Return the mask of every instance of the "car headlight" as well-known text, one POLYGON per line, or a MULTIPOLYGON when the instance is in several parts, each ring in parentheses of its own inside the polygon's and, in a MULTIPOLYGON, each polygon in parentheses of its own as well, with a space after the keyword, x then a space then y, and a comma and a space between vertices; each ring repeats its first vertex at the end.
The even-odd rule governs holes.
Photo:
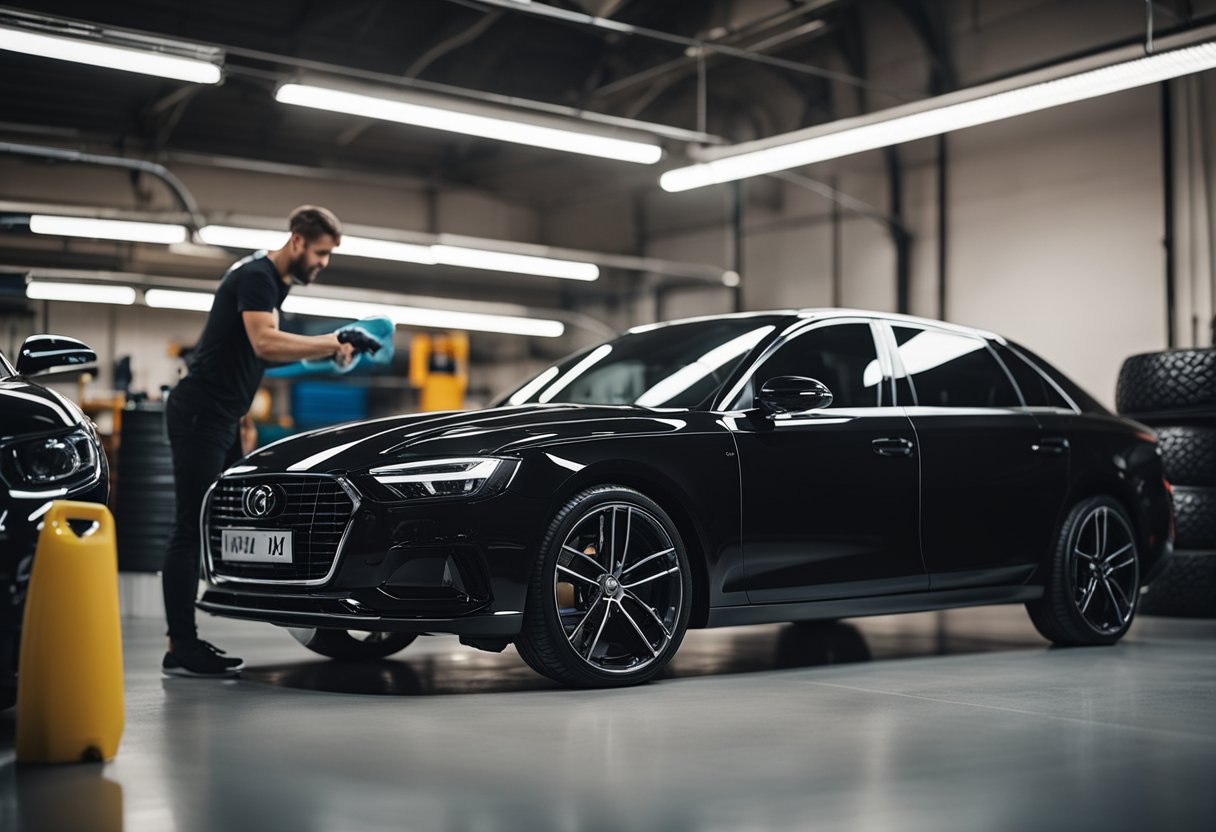
POLYGON ((97 469, 98 458, 94 441, 85 430, 79 429, 66 435, 45 437, 14 443, 5 450, 4 467, 7 480, 13 485, 40 486, 60 484, 97 469))
POLYGON ((489 457, 469 457, 408 462, 374 468, 369 473, 376 481, 390 489, 402 499, 427 499, 449 497, 489 496, 505 490, 518 464, 517 460, 502 459, 489 457))

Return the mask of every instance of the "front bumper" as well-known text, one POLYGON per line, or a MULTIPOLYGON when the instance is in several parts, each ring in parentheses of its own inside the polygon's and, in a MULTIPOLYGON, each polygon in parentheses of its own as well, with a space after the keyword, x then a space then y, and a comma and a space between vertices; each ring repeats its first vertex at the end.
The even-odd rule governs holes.
MULTIPOLYGON (((357 480, 346 482, 358 496, 330 571, 322 582, 309 585, 225 574, 222 562, 218 566, 210 525, 204 521, 203 539, 209 548, 203 559, 208 586, 197 608, 212 614, 289 626, 407 632, 440 632, 475 637, 511 638, 520 631, 527 586, 549 510, 547 501, 506 493, 478 501, 441 500, 385 503, 369 499, 357 480)), ((205 518, 210 509, 210 501, 203 506, 205 518)))

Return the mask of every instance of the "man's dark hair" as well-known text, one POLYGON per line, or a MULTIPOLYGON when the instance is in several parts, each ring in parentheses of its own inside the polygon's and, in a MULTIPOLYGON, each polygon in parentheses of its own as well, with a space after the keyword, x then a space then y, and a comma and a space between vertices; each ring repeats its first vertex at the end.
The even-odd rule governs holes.
POLYGON ((327 234, 333 237, 336 244, 340 244, 342 231, 340 222, 332 212, 322 207, 313 205, 304 205, 292 210, 289 219, 290 232, 298 234, 307 242, 313 242, 321 236, 327 234))

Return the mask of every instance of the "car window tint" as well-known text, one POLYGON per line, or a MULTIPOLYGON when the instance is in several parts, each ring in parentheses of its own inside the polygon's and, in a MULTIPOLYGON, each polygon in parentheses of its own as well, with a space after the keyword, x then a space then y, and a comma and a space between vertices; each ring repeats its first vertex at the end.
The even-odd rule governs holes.
POLYGON ((1016 351, 1002 345, 997 346, 998 353, 1013 376, 1021 391, 1028 407, 1051 407, 1073 409, 1064 398, 1025 357, 1016 351))
POLYGON ((763 363, 752 378, 757 390, 768 379, 780 376, 798 376, 816 379, 826 385, 833 394, 832 408, 875 406, 880 404, 879 394, 883 377, 869 323, 847 323, 819 327, 797 336, 783 345, 763 363))
POLYGON ((664 324, 630 332, 586 352, 571 357, 539 374, 503 400, 507 405, 560 403, 634 405, 645 407, 694 407, 712 396, 750 352, 776 329, 780 316, 751 316, 664 324))
POLYGON ((981 339, 932 329, 893 326, 900 359, 915 388, 918 405, 924 406, 957 407, 1016 407, 1022 404, 1009 377, 981 339))
POLYGON ((1014 378, 1028 407, 1067 407, 1061 396, 1034 367, 1014 351, 1000 344, 994 346, 1001 359, 1014 378))

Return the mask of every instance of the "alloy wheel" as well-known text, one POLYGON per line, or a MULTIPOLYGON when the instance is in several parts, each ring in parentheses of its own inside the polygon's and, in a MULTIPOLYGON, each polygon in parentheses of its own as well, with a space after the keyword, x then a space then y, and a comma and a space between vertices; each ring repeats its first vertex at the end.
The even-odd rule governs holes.
POLYGON ((683 604, 684 578, 676 546, 660 521, 644 508, 627 502, 612 502, 596 506, 577 521, 563 540, 553 575, 553 598, 569 648, 584 662, 599 671, 619 674, 634 673, 656 662, 673 639, 683 604))
POLYGON ((1071 595, 1077 610, 1088 625, 1097 632, 1105 634, 1117 633, 1126 627, 1134 612, 1139 584, 1138 558, 1133 533, 1123 517, 1106 505, 1097 505, 1077 525, 1071 548, 1071 563, 1068 571, 1071 595))

